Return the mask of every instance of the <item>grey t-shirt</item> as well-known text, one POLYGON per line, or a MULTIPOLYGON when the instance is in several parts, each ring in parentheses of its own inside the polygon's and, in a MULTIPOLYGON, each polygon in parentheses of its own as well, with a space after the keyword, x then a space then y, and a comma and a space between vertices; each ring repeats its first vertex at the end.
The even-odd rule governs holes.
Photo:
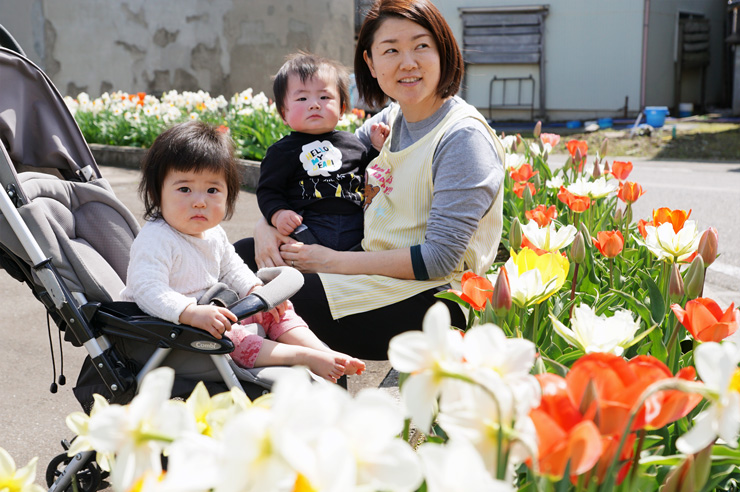
MULTIPOLYGON (((482 122, 473 118, 467 118, 454 124, 441 139, 433 157, 432 170, 434 188, 432 206, 428 221, 425 242, 417 248, 412 246, 412 262, 419 251, 422 262, 414 261, 414 271, 417 279, 434 278, 446 276, 458 265, 479 222, 492 205, 504 177, 504 168, 495 149, 492 138, 482 122)), ((392 127, 392 151, 403 150, 419 140, 435 127, 455 105, 468 103, 456 96, 446 101, 433 115, 419 122, 407 122, 400 111, 394 123, 388 123, 390 106, 372 117, 355 133, 366 146, 370 141, 370 128, 373 123, 384 122, 392 127)))

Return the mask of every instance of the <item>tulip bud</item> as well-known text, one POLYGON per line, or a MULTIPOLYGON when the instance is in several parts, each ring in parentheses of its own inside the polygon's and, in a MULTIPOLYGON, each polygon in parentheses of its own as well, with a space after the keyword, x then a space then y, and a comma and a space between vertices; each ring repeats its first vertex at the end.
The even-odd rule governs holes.
POLYGON ((685 292, 689 300, 694 299, 701 296, 705 278, 705 267, 702 255, 698 254, 691 263, 685 274, 684 283, 685 292))
POLYGON ((533 375, 538 375, 547 373, 547 368, 541 356, 538 355, 535 360, 534 369, 533 373, 535 374, 533 375))
POLYGON ((668 294, 669 292, 669 298, 672 303, 679 302, 683 298, 684 294, 684 283, 683 279, 680 274, 678 264, 676 263, 672 263, 671 268, 671 272, 670 276, 668 294))
POLYGON ((695 490, 702 490, 709 478, 712 462, 711 458, 712 454, 712 445, 709 445, 694 456, 695 460, 694 469, 695 473, 694 478, 694 486, 695 490))
POLYGON ((605 156, 606 156, 608 148, 608 139, 606 138, 604 138, 603 142, 602 142, 599 155, 603 158, 605 156))
POLYGON ((586 250, 584 236, 582 232, 578 231, 575 236, 570 248, 570 258, 571 262, 575 264, 579 264, 583 262, 586 256, 586 250))
POLYGON ((582 234, 584 239, 585 245, 590 248, 594 245, 593 244, 591 240, 591 236, 589 231, 588 228, 584 222, 580 222, 579 226, 579 230, 582 234))
POLYGON ((522 234, 521 225, 517 216, 512 220, 511 224, 509 242, 511 249, 517 251, 521 248, 522 238, 522 234))
POLYGON ((609 173, 610 171, 610 167, 608 161, 605 160, 604 163, 604 170, 603 168, 604 173, 609 173))
POLYGON ((492 305, 494 312, 499 316, 504 315, 511 309, 512 303, 512 299, 508 276, 504 267, 501 267, 494 286, 492 305))
POLYGON ((516 144, 517 148, 524 145, 520 134, 516 134, 516 144))
POLYGON ((542 126, 542 122, 540 121, 538 121, 535 126, 533 133, 535 139, 539 139, 541 132, 542 126))
POLYGON ((537 190, 541 189, 542 185, 542 182, 539 171, 538 173, 534 175, 534 178, 532 178, 532 181, 535 186, 535 187, 537 190))
POLYGON ((718 233, 716 229, 710 226, 702 235, 698 247, 698 251, 704 259, 705 266, 708 267, 714 262, 717 256, 718 244, 718 233))
POLYGON ((693 474, 694 456, 689 454, 681 463, 673 468, 666 476, 664 483, 660 488, 661 492, 676 492, 693 491, 693 486, 694 478, 693 474))
POLYGON ((614 214, 614 223, 618 225, 622 223, 623 218, 624 218, 622 209, 618 208, 617 208, 614 214))
POLYGON ((594 163, 593 168, 592 175, 594 179, 598 179, 602 174, 599 164, 598 160, 595 160, 594 163))
POLYGON ((534 208, 534 203, 532 195, 531 189, 529 186, 525 186, 523 190, 523 194, 522 199, 523 197, 524 210, 530 210, 534 208))

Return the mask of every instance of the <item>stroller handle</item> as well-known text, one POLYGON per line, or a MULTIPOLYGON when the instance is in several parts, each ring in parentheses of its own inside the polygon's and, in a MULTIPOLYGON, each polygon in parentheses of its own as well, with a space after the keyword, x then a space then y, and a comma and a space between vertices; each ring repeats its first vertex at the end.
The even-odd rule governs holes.
POLYGON ((273 267, 261 269, 255 274, 265 283, 264 287, 232 304, 227 308, 241 320, 259 311, 269 311, 294 295, 304 285, 303 275, 296 269, 289 267, 273 267))

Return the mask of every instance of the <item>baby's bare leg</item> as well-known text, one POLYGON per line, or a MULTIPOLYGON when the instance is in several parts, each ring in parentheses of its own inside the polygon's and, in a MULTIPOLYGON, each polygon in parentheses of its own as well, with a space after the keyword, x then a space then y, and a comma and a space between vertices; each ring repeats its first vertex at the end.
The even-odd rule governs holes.
POLYGON ((346 361, 344 374, 348 375, 361 374, 365 368, 365 363, 358 359, 342 353, 334 351, 328 347, 306 326, 294 328, 284 333, 277 338, 277 342, 293 345, 297 345, 332 354, 336 356, 344 358, 346 361))
POLYGON ((254 363, 254 367, 261 367, 275 365, 291 366, 298 365, 307 366, 313 373, 330 381, 334 382, 345 373, 348 363, 347 356, 336 352, 320 350, 304 346, 278 342, 265 339, 254 363))

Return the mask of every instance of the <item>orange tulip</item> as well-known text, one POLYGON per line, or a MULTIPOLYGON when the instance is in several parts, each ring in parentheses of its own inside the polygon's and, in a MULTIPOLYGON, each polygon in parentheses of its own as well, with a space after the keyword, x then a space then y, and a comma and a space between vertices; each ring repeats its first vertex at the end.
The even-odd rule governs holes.
POLYGON ((575 195, 570 192, 562 185, 557 195, 559 200, 564 203, 572 210, 577 213, 580 213, 586 210, 590 207, 590 198, 586 196, 575 195))
POLYGON ((557 211, 555 205, 551 205, 548 209, 545 205, 539 205, 534 209, 524 212, 527 219, 535 221, 540 227, 544 227, 550 224, 553 219, 557 218, 557 211))
POLYGON ((542 399, 539 407, 531 411, 530 415, 538 435, 538 450, 540 471, 545 475, 558 479, 563 476, 567 463, 570 462, 570 471, 572 476, 582 475, 592 469, 602 455, 601 436, 594 422, 582 416, 570 397, 566 380, 557 375, 545 373, 536 376, 542 388, 542 399))
POLYGON ((619 231, 599 231, 596 238, 592 238, 594 244, 603 256, 610 258, 616 257, 622 250, 624 245, 624 239, 622 233, 619 231))
POLYGON ((616 161, 612 161, 611 174, 619 180, 624 181, 629 175, 633 169, 633 164, 630 162, 616 161))
POLYGON ((638 183, 632 182, 625 182, 620 184, 618 194, 618 196, 623 202, 628 203, 633 203, 641 196, 645 193, 644 189, 638 183))
POLYGON ((533 171, 532 167, 529 163, 525 163, 516 170, 511 171, 510 176, 514 181, 521 182, 526 182, 534 176, 540 172, 538 171, 533 171))
POLYGON ((543 144, 550 144, 552 148, 556 148, 555 147, 559 142, 561 137, 557 134, 549 133, 543 133, 539 136, 543 144))
POLYGON ((669 222, 673 225, 674 232, 677 233, 682 229, 685 222, 690 216, 692 210, 691 209, 687 212, 684 210, 672 210, 666 207, 663 207, 653 211, 653 222, 656 228, 657 227, 664 223, 669 222))
POLYGON ((652 226, 654 225, 652 221, 646 221, 642 219, 639 219, 637 223, 638 230, 642 237, 645 238, 647 237, 647 232, 645 228, 647 225, 652 226))
POLYGON ((734 307, 733 302, 724 313, 715 300, 700 297, 687 302, 684 310, 677 304, 673 304, 671 307, 678 320, 691 334, 696 339, 703 342, 711 341, 718 342, 737 332, 738 327, 738 312, 734 307))
POLYGON ((578 168, 578 172, 581 172, 584 164, 585 164, 588 150, 588 144, 586 141, 582 141, 573 139, 567 142, 566 145, 571 157, 572 157, 578 168), (580 161, 576 162, 579 154, 580 156, 580 161))
POLYGON ((519 198, 523 198, 524 189, 528 187, 530 190, 532 197, 536 193, 536 189, 533 183, 526 183, 516 182, 513 186, 513 191, 519 198))
POLYGON ((474 310, 479 311, 484 309, 487 302, 492 302, 493 292, 493 284, 486 278, 469 271, 464 274, 461 280, 462 288, 462 292, 459 294, 461 299, 469 304, 474 310))

